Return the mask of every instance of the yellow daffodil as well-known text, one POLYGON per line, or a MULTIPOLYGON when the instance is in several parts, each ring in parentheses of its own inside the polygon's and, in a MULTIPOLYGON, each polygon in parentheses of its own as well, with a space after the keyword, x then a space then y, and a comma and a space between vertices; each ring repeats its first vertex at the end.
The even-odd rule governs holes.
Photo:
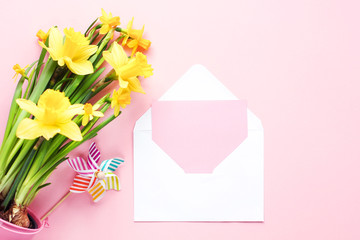
POLYGON ((99 32, 101 34, 105 34, 109 32, 112 28, 116 28, 117 25, 120 25, 120 19, 117 15, 117 17, 113 17, 111 12, 110 11, 108 15, 103 9, 101 9, 102 13, 102 17, 101 15, 100 20, 102 23, 102 25, 99 32))
POLYGON ((126 105, 130 104, 131 99, 130 95, 131 91, 127 88, 119 88, 118 91, 114 90, 113 93, 113 95, 111 101, 111 108, 114 108, 114 113, 115 117, 119 115, 120 109, 120 107, 125 109, 126 105))
POLYGON ((45 43, 49 35, 51 28, 50 28, 47 33, 46 33, 40 29, 37 33, 36 35, 41 42, 45 43))
POLYGON ((79 126, 71 119, 81 111, 84 105, 78 104, 71 105, 68 97, 66 97, 64 93, 50 89, 47 89, 40 97, 37 105, 30 100, 22 99, 17 99, 16 101, 20 108, 32 114, 36 118, 34 119, 26 118, 21 121, 16 132, 17 137, 24 139, 34 139, 41 136, 48 140, 58 133, 63 135, 75 141, 83 140, 79 126))
POLYGON ((25 69, 29 66, 27 65, 26 67, 22 68, 21 68, 19 64, 17 64, 13 66, 13 70, 16 72, 14 76, 13 75, 13 79, 17 79, 16 78, 18 75, 19 74, 26 78, 26 79, 28 78, 25 73, 25 69))
POLYGON ((89 45, 90 41, 79 32, 75 32, 73 28, 65 29, 64 32, 66 36, 65 40, 63 40, 63 36, 57 28, 51 28, 49 35, 49 47, 46 47, 44 43, 39 41, 39 44, 48 51, 51 57, 54 61, 58 61, 59 66, 63 66, 65 63, 70 70, 70 71, 76 74, 81 75, 86 75, 94 72, 92 63, 87 59, 96 52, 98 47, 94 45, 89 45))
POLYGON ((128 88, 132 91, 143 93, 145 93, 141 86, 140 82, 137 77, 140 76, 148 77, 152 75, 153 70, 147 62, 146 56, 138 51, 135 57, 129 60, 129 59, 122 47, 114 41, 111 51, 104 51, 103 54, 104 59, 113 67, 119 80, 119 84, 121 88, 128 88))
POLYGON ((100 111, 95 111, 101 106, 100 104, 96 104, 93 106, 92 104, 88 103, 86 103, 83 108, 83 110, 78 114, 83 115, 84 115, 82 120, 82 124, 83 126, 87 125, 88 122, 92 120, 94 116, 97 117, 102 117, 105 115, 100 111))
POLYGON ((132 20, 128 23, 127 28, 125 31, 126 33, 125 37, 123 39, 122 45, 124 46, 126 43, 129 48, 133 49, 131 56, 133 56, 139 46, 145 50, 146 50, 150 47, 151 43, 151 41, 146 39, 143 39, 142 37, 144 30, 144 25, 143 28, 140 30, 132 29, 133 22, 134 18, 132 18, 132 20), (130 40, 129 41, 129 36, 132 39, 130 40))

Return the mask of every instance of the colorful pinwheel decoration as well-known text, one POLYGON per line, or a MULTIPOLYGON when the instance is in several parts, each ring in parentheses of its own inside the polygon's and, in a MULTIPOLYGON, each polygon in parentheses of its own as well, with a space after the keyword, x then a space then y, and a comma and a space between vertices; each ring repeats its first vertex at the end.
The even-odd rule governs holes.
POLYGON ((119 166, 124 160, 118 158, 114 158, 107 160, 103 161, 99 167, 98 163, 100 159, 100 151, 96 148, 96 144, 93 142, 90 146, 87 161, 80 157, 72 159, 68 159, 67 161, 71 168, 79 174, 75 176, 72 186, 70 188, 70 192, 77 193, 82 193, 88 191, 92 195, 94 203, 95 202, 99 201, 104 195, 106 191, 111 189, 119 191, 120 189, 120 185, 118 177, 113 173, 119 166))

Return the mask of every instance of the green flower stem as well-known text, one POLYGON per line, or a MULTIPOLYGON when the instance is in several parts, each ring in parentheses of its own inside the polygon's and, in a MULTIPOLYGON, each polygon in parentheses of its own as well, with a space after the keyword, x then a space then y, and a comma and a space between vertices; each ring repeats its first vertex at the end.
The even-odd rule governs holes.
MULTIPOLYGON (((46 65, 44 69, 34 90, 30 96, 29 100, 34 101, 32 102, 37 102, 40 96, 46 88, 47 84, 51 77, 54 71, 57 64, 53 60, 49 60, 46 65)), ((9 153, 16 142, 17 138, 16 135, 16 131, 18 126, 23 119, 30 116, 30 115, 31 114, 24 110, 22 110, 16 119, 15 123, 11 129, 11 130, 6 139, 5 144, 3 143, 4 144, 0 155, 0 163, 2 163, 6 160, 9 155, 9 153)))
POLYGON ((23 145, 24 141, 24 139, 18 139, 15 145, 12 149, 8 157, 6 164, 7 166, 9 165, 11 161, 18 152, 22 145, 23 145))
POLYGON ((21 169, 9 191, 1 205, 4 209, 8 209, 9 205, 13 199, 17 191, 21 187, 22 183, 24 180, 33 160, 35 153, 36 153, 39 146, 43 140, 42 136, 41 139, 40 137, 30 153, 27 157, 24 164, 21 169))
POLYGON ((54 90, 58 90, 60 91, 62 87, 62 85, 68 82, 73 81, 73 78, 63 78, 63 79, 56 83, 54 87, 53 88, 54 90))
POLYGON ((100 24, 96 26, 92 29, 91 30, 88 35, 87 37, 90 41, 90 45, 91 44, 97 39, 97 37, 100 35, 98 31, 94 36, 95 31, 101 28, 102 26, 102 24, 100 24))
POLYGON ((37 68, 33 68, 33 67, 38 60, 33 63, 32 64, 26 71, 27 72, 25 72, 27 76, 27 74, 32 67, 32 70, 28 78, 28 82, 26 90, 23 96, 21 97, 25 98, 28 94, 32 84, 33 81, 34 83, 34 76, 36 69, 37 68))
POLYGON ((96 63, 95 67, 94 67, 96 70, 102 65, 105 60, 102 56, 96 63))
POLYGON ((24 181, 24 185, 25 184, 29 181, 28 179, 32 177, 40 168, 42 165, 45 155, 46 154, 50 144, 53 142, 51 141, 44 141, 39 148, 38 153, 36 156, 32 165, 29 172, 28 172, 27 176, 24 181))
POLYGON ((80 88, 75 92, 74 92, 73 96, 70 97, 72 104, 82 101, 81 100, 86 96, 82 96, 86 90, 90 88, 91 86, 102 73, 104 72, 105 68, 101 68, 96 72, 94 74, 90 75, 85 79, 83 84, 81 88, 80 88))
MULTIPOLYGON (((33 200, 40 189, 48 185, 50 185, 50 183, 46 184, 41 184, 46 181, 51 174, 52 172, 58 165, 56 165, 54 166, 45 173, 33 186, 30 190, 23 201, 24 202, 20 202, 15 196, 15 203, 20 204, 24 206, 28 206, 32 201, 33 200)), ((62 161, 59 161, 60 163, 65 160, 64 158, 62 161)))
POLYGON ((87 37, 88 39, 89 41, 90 39, 90 44, 91 44, 96 40, 99 35, 99 32, 97 32, 94 36, 95 31, 100 28, 101 28, 101 24, 96 26, 95 26, 89 33, 87 37))
MULTIPOLYGON (((14 124, 14 119, 16 115, 16 113, 19 108, 16 102, 16 99, 21 98, 22 94, 22 90, 25 78, 25 77, 22 76, 19 81, 16 88, 14 93, 13 98, 11 105, 10 112, 8 118, 7 124, 3 140, 4 143, 11 129, 13 122, 14 124)), ((38 61, 34 61, 25 71, 25 75, 29 74, 28 73, 35 64, 38 61)), ((34 73, 34 69, 31 74, 29 79, 31 79, 34 73)), ((28 91, 28 89, 30 85, 29 81, 28 84, 28 86, 26 91, 28 91)), ((0 153, 1 155, 1 151, 0 153)))
POLYGON ((84 103, 83 104, 90 100, 93 97, 109 85, 113 80, 104 80, 106 81, 95 89, 93 88, 88 90, 86 94, 86 96, 82 102, 80 103, 84 103))
POLYGON ((85 77, 84 75, 77 75, 73 78, 75 79, 65 88, 64 93, 65 91, 65 96, 71 96, 73 93, 77 88, 85 77))
MULTIPOLYGON (((12 123, 14 122, 14 118, 18 108, 18 106, 16 102, 16 99, 20 98, 22 93, 22 87, 24 82, 24 78, 22 77, 19 81, 15 90, 13 98, 11 105, 7 123, 5 131, 1 148, 0 153, 0 155, 3 155, 2 151, 6 141, 11 129, 12 123)), ((0 174, 4 167, 5 167, 3 159, 0 159, 0 174)), ((0 175, 1 177, 1 173, 0 175)))
POLYGON ((48 149, 44 158, 43 166, 45 164, 46 164, 47 161, 56 150, 59 150, 64 143, 68 139, 64 136, 62 135, 58 135, 54 137, 48 149))
MULTIPOLYGON (((31 82, 31 84, 28 92, 26 96, 24 97, 27 99, 29 98, 35 87, 35 85, 37 81, 41 68, 44 63, 45 56, 47 52, 46 49, 42 49, 41 53, 40 54, 39 58, 37 62, 36 70, 34 79, 31 82)), ((46 45, 47 47, 48 45, 49 38, 48 38, 45 43, 46 45)))
POLYGON ((12 185, 13 181, 24 163, 26 157, 29 153, 34 144, 35 144, 36 140, 30 140, 25 142, 19 153, 4 177, 1 180, 0 188, 0 192, 4 195, 8 194, 7 193, 6 189, 8 189, 12 185))
POLYGON ((68 69, 66 65, 62 66, 57 66, 51 78, 47 88, 51 88, 52 89, 57 82, 62 81, 59 79, 63 79, 68 71, 68 69))
POLYGON ((99 35, 99 32, 95 34, 90 41, 90 45, 91 44, 96 40, 99 35))
MULTIPOLYGON (((98 18, 96 18, 90 25, 85 32, 84 36, 86 36, 89 30, 93 27, 96 22, 97 22, 98 18)), ((92 33, 93 33, 92 29, 89 35, 91 37, 90 35, 92 31, 92 33)), ((95 28, 97 27, 93 28, 93 29, 97 29, 95 28)))
POLYGON ((111 40, 112 36, 114 30, 110 30, 103 38, 99 43, 100 45, 98 47, 97 51, 90 59, 90 61, 94 62, 95 60, 99 55, 105 47, 109 42, 111 40))

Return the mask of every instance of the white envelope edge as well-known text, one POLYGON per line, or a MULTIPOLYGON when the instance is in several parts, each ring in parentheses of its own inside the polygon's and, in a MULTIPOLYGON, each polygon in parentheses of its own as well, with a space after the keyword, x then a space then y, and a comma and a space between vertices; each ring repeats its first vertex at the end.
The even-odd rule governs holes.
MULTIPOLYGON (((234 95, 202 65, 196 64, 189 69, 158 101, 192 101, 235 100, 239 99, 234 95), (194 78, 194 73, 199 75, 197 83, 190 80, 194 78), (188 87, 190 83, 192 87, 188 87), (206 89, 202 88, 206 85, 206 89)), ((153 217, 148 218, 144 217, 138 217, 134 214, 134 221, 225 221, 260 222, 264 221, 263 196, 263 136, 263 127, 260 119, 258 119, 254 113, 247 109, 248 127, 248 136, 252 133, 256 134, 262 141, 260 148, 261 152, 258 153, 262 156, 261 169, 261 187, 262 196, 261 202, 262 208, 255 218, 236 218, 232 219, 228 217, 223 219, 216 218, 212 220, 208 218, 204 219, 200 217, 199 219, 185 219, 183 220, 178 218, 175 220, 170 217, 169 219, 161 218, 157 219, 153 217)), ((152 127, 151 116, 151 107, 142 115, 136 123, 134 129, 134 141, 135 139, 135 133, 139 131, 151 131, 152 127)), ((213 172, 220 171, 222 165, 226 165, 226 158, 213 172)), ((134 187, 136 187, 136 178, 134 173, 134 187)), ((135 167, 135 148, 134 150, 134 169, 135 167)), ((134 196, 135 207, 136 209, 136 196, 134 196)), ((134 195, 136 195, 136 191, 134 189, 134 195)))

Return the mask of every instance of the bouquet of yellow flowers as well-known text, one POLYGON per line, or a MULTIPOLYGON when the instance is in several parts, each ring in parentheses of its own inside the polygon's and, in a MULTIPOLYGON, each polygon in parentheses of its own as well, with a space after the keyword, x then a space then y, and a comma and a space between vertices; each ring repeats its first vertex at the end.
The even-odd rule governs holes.
POLYGON ((138 49, 147 50, 152 42, 143 38, 144 27, 140 29, 133 29, 133 20, 130 21, 126 28, 120 28, 120 17, 114 17, 102 10, 102 16, 94 21, 84 33, 78 32, 71 28, 64 29, 63 33, 56 27, 51 27, 47 33, 40 30, 37 34, 42 50, 38 60, 22 69, 18 64, 14 66, 15 76, 20 75, 12 102, 0 152, 0 217, 14 224, 28 228, 30 223, 27 215, 27 207, 41 189, 49 184, 45 182, 55 168, 61 163, 67 159, 67 154, 84 142, 96 136, 97 132, 113 120, 120 114, 120 110, 130 103, 130 92, 144 93, 138 77, 150 77, 154 71, 147 61, 147 57, 138 49), (94 103, 93 98, 99 99, 102 90, 114 81, 118 81, 120 87, 111 94, 106 94, 94 103), (114 114, 102 121, 100 120, 111 106, 114 110, 114 114), (106 69, 103 65, 104 61, 111 65, 111 70, 105 73, 106 69), (130 57, 126 54, 124 47, 130 49, 130 57))

